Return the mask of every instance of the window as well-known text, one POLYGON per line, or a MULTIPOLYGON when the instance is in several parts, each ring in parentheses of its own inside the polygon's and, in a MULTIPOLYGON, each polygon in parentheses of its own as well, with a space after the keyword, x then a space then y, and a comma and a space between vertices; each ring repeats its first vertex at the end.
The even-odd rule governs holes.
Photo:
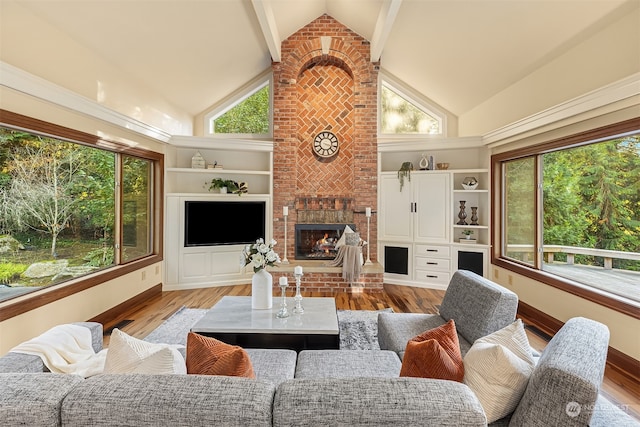
POLYGON ((267 136, 271 134, 271 113, 270 74, 261 76, 242 90, 231 96, 228 101, 223 103, 206 115, 205 120, 205 127, 209 135, 242 136, 267 136))
POLYGON ((616 125, 587 132, 537 146, 493 156, 494 183, 498 184, 501 197, 500 215, 496 217, 496 229, 500 230, 500 240, 494 260, 496 264, 615 308, 637 312, 640 302, 640 183, 640 118, 616 125))
POLYGON ((415 135, 439 135, 443 134, 443 120, 441 116, 433 112, 428 108, 415 100, 415 98, 408 95, 387 82, 383 82, 381 86, 380 95, 380 130, 382 134, 387 134, 400 135, 404 134, 415 135))
POLYGON ((124 155, 122 159, 123 172, 122 177, 123 200, 122 229, 122 261, 127 262, 148 255, 151 249, 151 214, 150 185, 152 178, 152 165, 151 161, 124 155))
POLYGON ((98 140, 92 136, 0 110, 3 123, 0 127, 0 281, 0 302, 47 287, 63 284, 80 283, 85 275, 93 274, 92 281, 97 284, 100 280, 95 278, 95 274, 142 260, 148 264, 160 261, 157 220, 153 212, 161 212, 158 194, 162 155, 132 148, 108 141, 98 140))
POLYGON ((534 265, 535 229, 536 220, 535 209, 535 158, 526 158, 505 162, 504 167, 505 171, 504 175, 505 201, 504 211, 505 225, 505 254, 509 257, 527 264, 534 265))

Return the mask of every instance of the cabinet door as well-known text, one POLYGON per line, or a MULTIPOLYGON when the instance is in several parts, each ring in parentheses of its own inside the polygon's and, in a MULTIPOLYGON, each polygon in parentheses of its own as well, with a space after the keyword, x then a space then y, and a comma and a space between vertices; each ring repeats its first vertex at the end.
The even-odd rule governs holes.
POLYGON ((380 208, 378 221, 379 233, 378 240, 405 241, 409 242, 413 240, 413 220, 411 211, 412 195, 411 182, 406 182, 402 191, 400 191, 400 185, 396 175, 385 175, 381 177, 380 188, 380 208))
POLYGON ((412 181, 414 192, 414 197, 417 204, 415 231, 415 241, 449 243, 450 223, 450 175, 447 173, 430 173, 428 174, 412 177, 412 181))

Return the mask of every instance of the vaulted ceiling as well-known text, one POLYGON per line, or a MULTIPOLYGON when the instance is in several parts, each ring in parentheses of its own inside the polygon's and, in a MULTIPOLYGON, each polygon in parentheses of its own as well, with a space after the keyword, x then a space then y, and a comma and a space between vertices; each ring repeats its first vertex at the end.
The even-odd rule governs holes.
MULTIPOLYGON (((87 1, 41 0, 20 0, 21 5, 124 73, 134 82, 147 87, 172 105, 193 116, 215 104, 269 67, 273 56, 277 59, 280 42, 317 17, 328 14, 370 41, 375 56, 379 55, 382 68, 455 115, 462 115, 524 77, 542 65, 563 53, 618 17, 633 0, 262 0, 99 0, 87 1)), ((62 58, 56 67, 73 67, 73 58, 62 58)), ((3 44, 19 41, 4 39, 3 44)))

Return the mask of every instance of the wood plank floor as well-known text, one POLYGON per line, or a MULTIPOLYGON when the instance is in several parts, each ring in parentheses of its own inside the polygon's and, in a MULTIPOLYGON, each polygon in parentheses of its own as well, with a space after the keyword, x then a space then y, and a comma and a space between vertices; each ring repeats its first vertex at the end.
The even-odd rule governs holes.
MULTIPOLYGON (((183 306, 191 308, 210 308, 224 296, 228 295, 241 296, 250 296, 251 285, 234 286, 163 292, 159 295, 125 312, 120 316, 105 324, 106 331, 122 322, 127 321, 120 329, 134 337, 143 338, 183 306)), ((437 313, 445 291, 429 289, 390 285, 384 285, 384 292, 376 293, 359 293, 339 292, 334 294, 337 309, 364 310, 375 310, 391 308, 396 312, 415 313, 437 313)), ((612 370, 606 369, 602 390, 603 394, 617 405, 625 405, 628 413, 640 420, 640 385, 628 380, 612 370)), ((527 330, 531 346, 539 351, 543 350, 547 343, 545 337, 531 330, 527 330)), ((303 293, 303 297, 326 296, 328 294, 303 293)), ((105 334, 104 345, 108 346, 109 336, 105 334)), ((286 295, 293 296, 294 292, 290 290, 286 295)))

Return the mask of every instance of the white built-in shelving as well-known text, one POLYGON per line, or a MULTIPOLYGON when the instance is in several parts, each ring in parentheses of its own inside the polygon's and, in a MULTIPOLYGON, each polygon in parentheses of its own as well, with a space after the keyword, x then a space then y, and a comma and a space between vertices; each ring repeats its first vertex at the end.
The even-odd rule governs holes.
POLYGON ((484 275, 488 276, 488 260, 490 245, 490 212, 491 206, 488 150, 482 144, 480 138, 451 138, 441 140, 413 141, 382 144, 379 149, 378 258, 385 268, 385 283, 391 283, 445 289, 453 272, 462 267, 458 264, 471 260, 484 275), (397 172, 401 165, 408 161, 414 165, 411 181, 405 180, 405 187, 400 191, 397 172), (433 156, 433 164, 448 163, 450 168, 444 170, 420 170, 420 159, 433 156), (404 254, 404 264, 388 268, 385 256, 393 254, 393 263, 398 262, 398 254, 404 254), (463 188, 462 183, 468 177, 475 177, 479 185, 473 190, 463 188), (466 225, 459 225, 460 200, 465 202, 466 225), (471 225, 472 207, 477 208, 478 225, 471 225), (460 242, 464 237, 463 230, 473 230, 472 240, 460 242))

